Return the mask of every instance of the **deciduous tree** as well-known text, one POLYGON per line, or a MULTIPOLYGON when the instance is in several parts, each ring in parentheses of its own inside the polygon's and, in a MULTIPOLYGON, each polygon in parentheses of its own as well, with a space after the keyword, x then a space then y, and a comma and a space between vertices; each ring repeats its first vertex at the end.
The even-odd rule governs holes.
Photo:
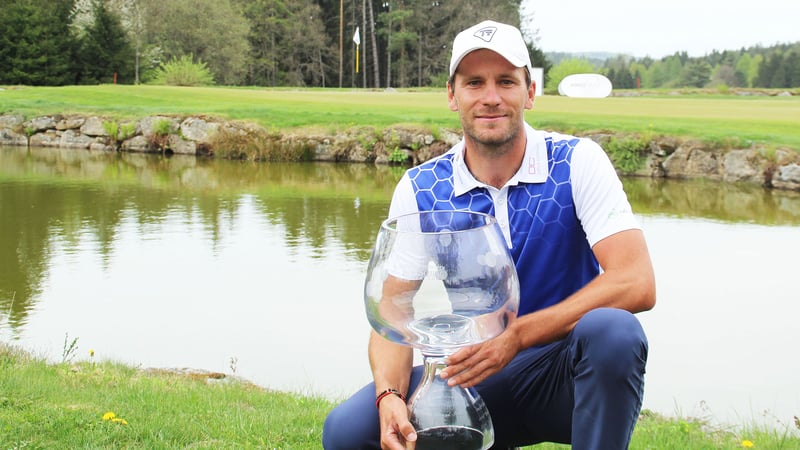
POLYGON ((247 19, 232 4, 230 0, 140 0, 143 7, 147 40, 160 48, 162 53, 162 62, 190 54, 207 63, 216 80, 220 84, 233 85, 242 83, 249 47, 247 37, 249 26, 247 19))

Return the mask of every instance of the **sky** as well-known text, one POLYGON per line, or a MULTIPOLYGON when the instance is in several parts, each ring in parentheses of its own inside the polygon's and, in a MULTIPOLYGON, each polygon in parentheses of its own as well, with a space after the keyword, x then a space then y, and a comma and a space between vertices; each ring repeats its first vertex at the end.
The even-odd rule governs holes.
POLYGON ((646 0, 523 0, 523 11, 533 11, 532 25, 524 23, 523 28, 538 30, 537 46, 545 52, 602 52, 623 53, 637 57, 649 56, 657 58, 673 54, 677 51, 687 51, 690 56, 703 56, 714 50, 736 50, 757 45, 767 47, 780 43, 800 42, 800 0, 759 0, 751 3, 738 0, 673 0, 669 2, 646 0))

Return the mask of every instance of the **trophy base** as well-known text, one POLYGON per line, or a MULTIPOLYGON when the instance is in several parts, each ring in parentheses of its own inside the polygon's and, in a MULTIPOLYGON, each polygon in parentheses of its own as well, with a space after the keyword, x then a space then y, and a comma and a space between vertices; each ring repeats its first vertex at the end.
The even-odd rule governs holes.
POLYGON ((417 431, 416 450, 483 450, 484 446, 484 434, 480 431, 469 427, 457 426, 439 426, 417 431))

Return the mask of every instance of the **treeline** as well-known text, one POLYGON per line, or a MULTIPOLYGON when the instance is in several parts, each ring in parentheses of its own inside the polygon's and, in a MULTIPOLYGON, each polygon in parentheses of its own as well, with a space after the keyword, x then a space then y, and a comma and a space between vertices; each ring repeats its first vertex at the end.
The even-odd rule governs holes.
POLYGON ((615 88, 625 89, 640 88, 713 87, 748 88, 791 88, 800 86, 800 42, 792 44, 782 44, 769 47, 753 47, 736 50, 714 51, 702 57, 689 57, 686 52, 677 52, 672 55, 656 60, 648 57, 638 59, 619 56, 606 60, 602 68, 611 81, 615 88))
MULTIPOLYGON (((188 71, 204 72, 187 82, 225 85, 355 87, 385 88, 390 87, 443 86, 446 80, 452 40, 457 32, 487 17, 514 25, 525 24, 523 31, 535 29, 535 9, 521 8, 521 0, 478 2, 463 0, 105 0, 0 0, 0 85, 47 85, 168 82, 163 73, 188 71)), ((661 59, 612 56, 598 61, 546 53, 535 45, 537 35, 526 35, 534 66, 545 68, 545 87, 554 92, 561 78, 572 73, 597 72, 607 74, 616 89, 726 86, 758 88, 787 88, 800 86, 800 43, 717 52, 696 59, 681 51, 661 59)))
MULTIPOLYGON (((0 0, 0 84, 51 85, 108 83, 115 81, 119 83, 153 82, 159 75, 158 70, 171 62, 191 60, 207 68, 217 85, 291 86, 399 87, 443 85, 447 75, 451 42, 457 32, 485 18, 520 25, 520 0, 501 0, 487 5, 465 0, 69 0, 0 0), (359 52, 358 73, 356 69, 356 48, 359 52), (361 45, 355 45, 356 28, 361 45)), ((541 67, 547 64, 541 51, 530 45, 531 54, 541 67)))

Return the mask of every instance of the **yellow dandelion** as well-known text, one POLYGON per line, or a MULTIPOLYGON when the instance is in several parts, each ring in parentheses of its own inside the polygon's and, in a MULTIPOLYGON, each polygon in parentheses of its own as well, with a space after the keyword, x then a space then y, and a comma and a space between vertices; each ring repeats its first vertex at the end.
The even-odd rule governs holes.
POLYGON ((754 443, 752 441, 748 440, 744 440, 741 442, 741 446, 745 448, 750 448, 754 447, 754 443))
POLYGON ((90 358, 93 358, 95 353, 93 349, 91 349, 90 348, 89 353, 90 358))
POLYGON ((122 425, 128 425, 128 423, 125 419, 119 418, 113 418, 111 421, 114 423, 118 423, 122 425))
POLYGON ((112 420, 116 418, 116 414, 113 412, 107 412, 102 416, 102 420, 104 421, 108 421, 112 420))

